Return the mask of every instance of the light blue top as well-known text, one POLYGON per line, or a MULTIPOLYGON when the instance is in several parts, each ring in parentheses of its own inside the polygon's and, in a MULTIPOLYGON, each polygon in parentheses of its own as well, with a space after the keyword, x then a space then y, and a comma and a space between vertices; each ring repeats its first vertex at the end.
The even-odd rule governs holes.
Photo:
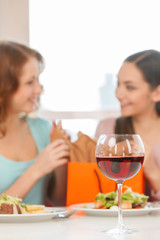
MULTIPOLYGON (((0 156, 0 193, 4 192, 7 189, 24 173, 26 169, 27 169, 35 162, 36 158, 32 160, 28 161, 18 162, 6 158, 1 155, 0 156)), ((44 148, 46 146, 50 143, 50 139, 49 134, 51 128, 51 124, 47 121, 43 119, 39 118, 33 119, 29 118, 25 118, 29 126, 29 128, 36 144, 38 150, 38 154, 40 154, 44 148)), ((23 202, 28 203, 39 204, 43 204, 44 202, 44 188, 45 178, 47 177, 42 177, 44 178, 39 179, 32 189, 24 199, 23 202)))

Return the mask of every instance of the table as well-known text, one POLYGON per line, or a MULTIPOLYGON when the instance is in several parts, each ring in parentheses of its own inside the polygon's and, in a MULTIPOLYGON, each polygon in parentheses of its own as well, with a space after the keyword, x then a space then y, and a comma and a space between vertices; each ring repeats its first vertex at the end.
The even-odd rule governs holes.
POLYGON ((0 239, 5 240, 107 240, 105 239, 112 240, 160 240, 160 213, 153 213, 149 215, 124 217, 124 224, 130 228, 138 230, 138 232, 132 235, 116 236, 106 236, 100 231, 107 229, 115 227, 117 223, 117 217, 109 217, 89 216, 82 212, 77 212, 68 218, 53 218, 53 219, 41 222, 23 223, 0 223, 0 239))

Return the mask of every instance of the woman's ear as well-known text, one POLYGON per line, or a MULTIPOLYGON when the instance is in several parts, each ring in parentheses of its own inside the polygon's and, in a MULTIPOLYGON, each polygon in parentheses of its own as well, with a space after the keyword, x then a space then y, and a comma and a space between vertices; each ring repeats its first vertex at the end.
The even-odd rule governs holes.
POLYGON ((153 91, 153 101, 156 102, 160 102, 160 85, 156 86, 158 87, 153 91))

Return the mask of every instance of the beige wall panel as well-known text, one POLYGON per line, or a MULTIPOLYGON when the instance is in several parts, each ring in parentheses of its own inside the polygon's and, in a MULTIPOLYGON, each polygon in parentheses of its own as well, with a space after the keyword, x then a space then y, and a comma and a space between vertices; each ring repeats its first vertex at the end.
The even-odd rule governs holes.
POLYGON ((0 0, 0 40, 11 40, 20 42, 28 45, 29 43, 29 5, 28 0, 0 0))

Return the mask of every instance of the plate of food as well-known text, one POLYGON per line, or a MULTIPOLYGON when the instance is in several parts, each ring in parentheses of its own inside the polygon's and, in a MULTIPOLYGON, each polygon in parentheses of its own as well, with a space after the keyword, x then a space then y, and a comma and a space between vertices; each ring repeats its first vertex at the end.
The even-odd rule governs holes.
MULTIPOLYGON (((98 194, 95 199, 95 202, 91 203, 87 203, 75 204, 71 205, 70 208, 79 211, 83 211, 89 215, 102 216, 118 216, 118 195, 117 191, 113 192, 110 192, 105 194, 101 193, 98 194)), ((148 202, 148 196, 134 192, 132 192, 131 188, 127 188, 127 190, 126 191, 122 193, 122 210, 123 216, 128 216, 145 215, 150 213, 153 211, 160 211, 160 203, 158 202, 148 202)))
POLYGON ((24 204, 20 198, 15 197, 3 194, 1 194, 0 201, 0 222, 8 222, 6 223, 13 222, 30 222, 45 221, 53 218, 58 216, 59 214, 66 213, 66 209, 65 208, 49 207, 45 207, 44 205, 24 204))

